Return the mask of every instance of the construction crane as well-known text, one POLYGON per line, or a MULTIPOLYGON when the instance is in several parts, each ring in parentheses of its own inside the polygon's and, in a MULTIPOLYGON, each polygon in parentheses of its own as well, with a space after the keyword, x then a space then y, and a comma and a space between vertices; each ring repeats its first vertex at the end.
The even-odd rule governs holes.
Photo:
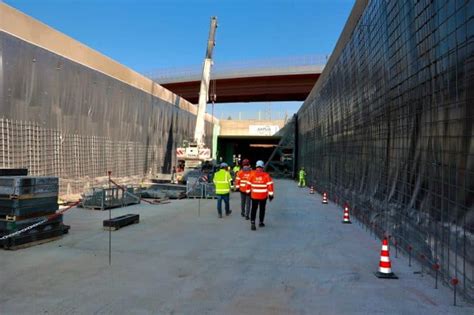
MULTIPOLYGON (((205 146, 205 116, 207 103, 209 100, 209 90, 211 71, 213 63, 212 57, 215 44, 215 35, 217 27, 217 17, 211 17, 210 29, 209 34, 206 53, 203 66, 200 88, 194 137, 192 141, 184 141, 183 147, 177 148, 177 160, 184 164, 180 169, 177 175, 178 180, 181 181, 188 170, 199 168, 204 161, 211 161, 211 150, 205 146)), ((215 95, 213 95, 213 100, 215 99, 215 95)))

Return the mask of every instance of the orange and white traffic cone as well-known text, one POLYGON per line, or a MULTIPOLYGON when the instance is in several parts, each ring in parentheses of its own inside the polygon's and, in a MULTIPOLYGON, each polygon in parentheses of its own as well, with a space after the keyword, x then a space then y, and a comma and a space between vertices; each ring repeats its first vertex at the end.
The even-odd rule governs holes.
POLYGON ((323 193, 322 202, 324 204, 328 204, 328 200, 327 193, 325 192, 323 193))
POLYGON ((312 185, 310 188, 310 194, 314 194, 314 188, 312 185))
POLYGON ((391 265, 389 253, 388 242, 387 238, 384 238, 382 242, 381 257, 380 256, 379 268, 378 272, 375 272, 375 274, 378 278, 391 279, 398 279, 398 277, 393 273, 391 269, 391 265))
POLYGON ((347 205, 345 206, 344 207, 344 212, 343 219, 342 223, 348 224, 352 224, 351 223, 349 215, 349 209, 347 205))

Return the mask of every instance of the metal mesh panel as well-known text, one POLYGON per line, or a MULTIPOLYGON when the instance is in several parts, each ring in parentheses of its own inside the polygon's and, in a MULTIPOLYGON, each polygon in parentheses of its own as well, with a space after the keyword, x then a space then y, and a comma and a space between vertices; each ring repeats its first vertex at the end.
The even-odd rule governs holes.
POLYGON ((459 288, 468 299, 474 299, 474 105, 474 1, 441 1, 370 1, 341 53, 311 98, 307 99, 298 114, 298 166, 305 166, 312 183, 320 190, 328 191, 331 198, 342 204, 347 201, 351 206, 355 215, 378 235, 391 235, 393 243, 403 250, 411 249, 413 256, 428 267, 439 262, 444 280, 456 277, 460 280, 459 288))

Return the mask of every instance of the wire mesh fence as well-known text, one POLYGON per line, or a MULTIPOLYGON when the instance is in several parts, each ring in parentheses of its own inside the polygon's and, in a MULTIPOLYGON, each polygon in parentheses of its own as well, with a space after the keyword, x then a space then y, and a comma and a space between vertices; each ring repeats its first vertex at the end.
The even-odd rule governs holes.
POLYGON ((332 199, 340 203, 348 202, 355 216, 379 237, 391 235, 391 243, 408 254, 428 271, 435 265, 440 265, 439 275, 448 284, 451 278, 459 279, 458 288, 467 299, 474 300, 474 95, 474 1, 370 1, 337 59, 322 81, 298 113, 299 138, 299 166, 305 166, 313 184, 319 191, 327 191, 332 199))
MULTIPOLYGON (((0 118, 0 159, 2 168, 8 168, 23 167, 28 168, 31 175, 58 176, 66 183, 70 179, 77 181, 77 185, 69 186, 69 192, 81 191, 86 183, 98 177, 104 176, 109 169, 118 177, 132 177, 146 174, 146 160, 162 160, 159 148, 155 147, 150 150, 146 145, 138 142, 112 140, 105 137, 89 136, 62 133, 58 130, 43 128, 36 122, 17 121, 0 118)), ((61 185, 62 193, 66 193, 68 185, 61 185)))

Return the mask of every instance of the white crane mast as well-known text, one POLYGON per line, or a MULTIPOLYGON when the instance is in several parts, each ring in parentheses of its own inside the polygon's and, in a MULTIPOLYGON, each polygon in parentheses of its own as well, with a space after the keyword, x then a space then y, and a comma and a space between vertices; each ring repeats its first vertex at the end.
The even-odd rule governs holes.
POLYGON ((201 83, 200 88, 194 137, 192 141, 185 141, 182 148, 177 148, 177 157, 179 161, 184 161, 184 169, 191 169, 199 167, 203 161, 207 161, 211 159, 211 150, 205 146, 205 120, 206 108, 209 97, 209 91, 211 68, 213 64, 212 57, 213 51, 215 44, 215 35, 217 27, 217 17, 211 17, 210 28, 205 58, 203 66, 201 83))
POLYGON ((205 146, 204 140, 205 134, 205 115, 207 103, 209 100, 209 89, 211 69, 213 63, 212 59, 212 55, 215 44, 215 35, 217 27, 217 17, 211 17, 211 21, 209 34, 206 54, 203 66, 202 76, 200 88, 199 97, 197 117, 194 137, 194 141, 197 145, 199 149, 200 148, 205 146))

